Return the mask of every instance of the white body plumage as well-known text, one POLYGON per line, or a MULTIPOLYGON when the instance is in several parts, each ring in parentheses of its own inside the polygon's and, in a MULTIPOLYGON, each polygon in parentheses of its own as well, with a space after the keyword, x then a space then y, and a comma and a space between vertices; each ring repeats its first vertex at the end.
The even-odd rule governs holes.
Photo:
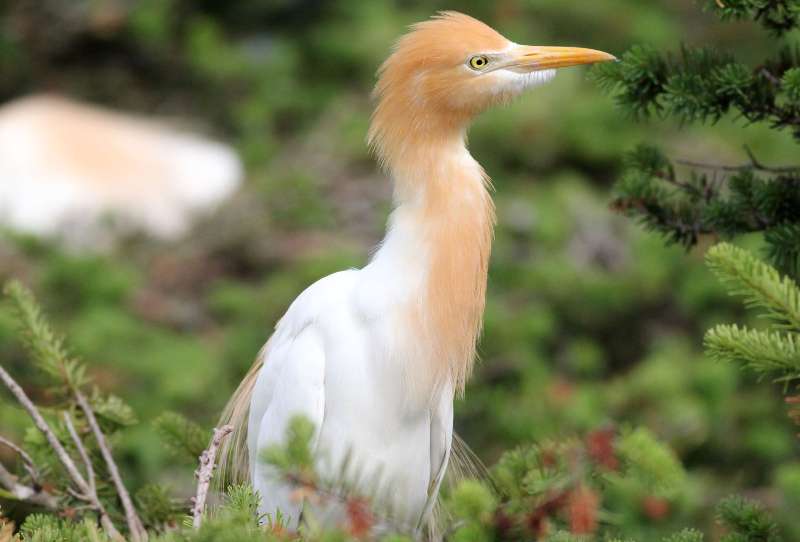
POLYGON ((345 271, 323 278, 300 295, 277 326, 275 333, 264 350, 265 362, 256 382, 250 410, 248 443, 253 484, 262 497, 262 512, 272 513, 277 509, 297 520, 301 504, 292 500, 290 488, 280 482, 272 468, 256 460, 256 451, 282 441, 288 421, 297 413, 307 416, 318 429, 315 447, 322 452, 319 464, 322 477, 337 477, 346 458, 353 468, 350 473, 379 486, 368 490, 391 488, 391 505, 399 522, 415 526, 433 504, 447 464, 452 439, 454 382, 425 380, 416 367, 419 337, 405 324, 408 305, 423 296, 429 251, 411 212, 401 205, 394 213, 389 234, 369 265, 362 269, 345 271))

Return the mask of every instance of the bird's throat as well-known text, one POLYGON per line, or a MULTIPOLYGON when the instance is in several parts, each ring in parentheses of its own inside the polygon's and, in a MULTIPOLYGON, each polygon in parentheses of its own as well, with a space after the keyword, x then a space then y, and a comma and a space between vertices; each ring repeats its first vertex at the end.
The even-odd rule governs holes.
POLYGON ((395 183, 396 208, 386 242, 382 250, 403 250, 409 257, 405 258, 406 272, 419 277, 406 298, 407 324, 424 348, 420 353, 436 383, 448 379, 455 389, 461 390, 470 373, 475 358, 476 344, 481 330, 494 220, 494 207, 488 190, 489 182, 480 166, 467 151, 461 131, 422 141, 405 147, 403 164, 388 164, 395 183))

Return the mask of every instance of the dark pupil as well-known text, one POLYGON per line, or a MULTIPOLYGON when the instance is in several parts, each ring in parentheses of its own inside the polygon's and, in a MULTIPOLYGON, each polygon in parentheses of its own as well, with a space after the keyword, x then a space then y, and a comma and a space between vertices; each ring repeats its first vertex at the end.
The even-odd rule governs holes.
POLYGON ((479 59, 476 59, 476 65, 481 66, 485 63, 485 60, 481 58, 477 58, 479 59))

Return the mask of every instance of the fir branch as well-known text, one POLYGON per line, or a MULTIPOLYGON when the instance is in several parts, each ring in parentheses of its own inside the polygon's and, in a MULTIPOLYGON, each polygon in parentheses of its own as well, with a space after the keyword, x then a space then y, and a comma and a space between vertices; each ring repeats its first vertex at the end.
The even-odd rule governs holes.
MULTIPOLYGON (((147 536, 123 482, 106 438, 99 425, 89 401, 80 389, 86 383, 84 366, 74 359, 68 357, 62 340, 54 334, 40 310, 31 292, 17 281, 11 281, 5 286, 5 291, 12 301, 20 319, 28 350, 44 371, 60 378, 71 394, 83 414, 93 433, 124 510, 127 524, 134 542, 146 541, 147 536)), ((0 376, 18 400, 33 418, 38 429, 42 431, 79 490, 70 492, 75 497, 86 502, 99 513, 105 530, 112 538, 120 536, 99 499, 94 482, 85 479, 33 403, 0 365, 0 376)), ((71 435, 85 464, 88 457, 72 427, 71 435)), ((91 479, 95 472, 86 464, 87 474, 91 479)))
POLYGON ((768 256, 779 268, 795 274, 800 273, 800 224, 785 224, 765 232, 765 239, 768 249, 768 256))
POLYGON ((20 323, 21 333, 27 350, 40 369, 47 374, 61 381, 71 390, 86 384, 85 369, 77 360, 70 358, 64 346, 63 339, 54 333, 43 316, 31 292, 18 281, 12 280, 5 285, 4 292, 11 301, 20 323))
POLYGON ((189 420, 185 417, 175 412, 165 412, 156 419, 153 424, 161 439, 173 454, 181 458, 190 458, 193 462, 202 454, 208 444, 211 434, 199 425, 189 420))
POLYGON ((705 0, 706 8, 716 12, 723 20, 732 19, 750 19, 759 23, 770 32, 776 35, 781 35, 795 28, 798 24, 800 17, 800 7, 795 0, 705 0))
POLYGON ((45 437, 48 443, 78 489, 82 500, 86 501, 98 514, 104 529, 111 538, 117 540, 122 540, 122 537, 114 525, 103 505, 99 499, 96 492, 92 492, 87 482, 76 466, 74 462, 41 414, 38 409, 19 385, 0 364, 0 379, 33 420, 34 424, 45 437))
POLYGON ((754 257, 748 252, 727 243, 721 243, 711 248, 706 257, 707 264, 719 278, 730 287, 732 295, 742 296, 748 306, 764 309, 767 316, 776 321, 782 328, 800 331, 800 287, 788 277, 782 276, 777 270, 754 257))
POLYGON ((707 332, 704 339, 704 344, 707 354, 713 359, 729 363, 741 364, 760 374, 778 373, 778 380, 785 381, 800 378, 800 335, 755 330, 746 328, 741 328, 735 325, 718 325, 707 332))
POLYGON ((794 77, 784 78, 784 74, 798 66, 800 59, 795 51, 783 49, 774 60, 752 69, 738 62, 728 54, 711 48, 696 48, 682 47, 678 54, 663 54, 651 47, 634 46, 623 55, 620 63, 606 63, 592 69, 592 77, 607 92, 613 95, 621 108, 636 117, 673 116, 684 122, 714 123, 730 112, 736 112, 749 123, 766 122, 776 129, 791 128, 796 138, 800 138, 800 109, 793 99, 798 87, 794 77), (787 96, 789 100, 779 100, 780 96, 787 96))
POLYGON ((725 538, 725 540, 757 541, 762 542, 777 542, 781 540, 778 527, 774 521, 761 506, 734 495, 723 500, 717 507, 717 515, 718 521, 728 528, 732 532, 731 536, 725 538))
POLYGON ((205 508, 205 504, 210 484, 216 464, 216 456, 219 448, 223 441, 229 434, 233 432, 233 426, 229 425, 225 425, 214 429, 212 438, 207 449, 202 452, 199 459, 199 466, 195 474, 198 481, 196 495, 192 500, 192 524, 195 529, 199 529, 202 524, 202 519, 205 508))
MULTIPOLYGON (((648 145, 640 145, 625 157, 625 172, 616 184, 612 208, 640 221, 646 228, 664 234, 670 243, 680 244, 688 248, 694 246, 702 235, 710 234, 728 238, 747 233, 762 232, 765 236, 767 252, 773 262, 782 270, 794 274, 800 270, 800 169, 790 174, 784 172, 791 168, 775 168, 764 165, 750 153, 750 163, 742 166, 722 166, 726 171, 712 169, 712 175, 692 171, 685 177, 679 176, 675 166, 660 150, 648 145), (756 171, 765 172, 767 177, 757 176, 756 171)), ((691 162, 692 167, 719 167, 715 164, 691 162)))

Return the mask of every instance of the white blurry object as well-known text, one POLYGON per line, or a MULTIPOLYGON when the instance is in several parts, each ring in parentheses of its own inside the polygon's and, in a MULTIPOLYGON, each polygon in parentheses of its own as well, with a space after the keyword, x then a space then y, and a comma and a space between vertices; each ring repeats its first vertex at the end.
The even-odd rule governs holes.
POLYGON ((242 166, 236 154, 230 147, 167 127, 155 121, 78 103, 59 97, 42 95, 19 99, 0 108, 0 224, 25 232, 92 244, 91 238, 104 238, 103 219, 108 217, 127 230, 141 230, 161 239, 176 238, 186 231, 194 214, 211 208, 234 191, 242 179, 242 166))

